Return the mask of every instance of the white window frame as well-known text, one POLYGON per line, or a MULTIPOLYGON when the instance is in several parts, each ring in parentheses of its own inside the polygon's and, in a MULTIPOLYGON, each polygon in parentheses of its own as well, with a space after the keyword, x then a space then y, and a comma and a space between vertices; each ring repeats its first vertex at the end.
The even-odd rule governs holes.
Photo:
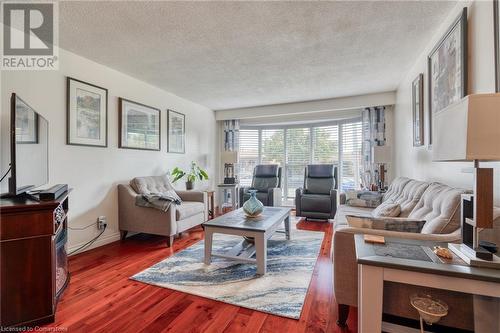
POLYGON ((314 128, 332 126, 338 126, 338 151, 337 162, 333 162, 337 166, 338 180, 338 189, 342 189, 342 182, 343 176, 342 172, 343 154, 342 125, 351 123, 362 122, 362 118, 359 117, 352 118, 334 121, 301 124, 285 125, 268 125, 262 126, 241 125, 240 129, 247 130, 258 130, 258 164, 262 164, 262 131, 266 130, 283 129, 284 150, 283 155, 284 153, 283 160, 285 161, 285 165, 283 165, 282 176, 282 183, 283 193, 286 197, 283 199, 290 199, 293 197, 288 197, 288 181, 286 176, 288 170, 287 155, 287 142, 286 138, 288 129, 295 128, 305 128, 309 129, 310 141, 310 147, 311 155, 310 153, 308 164, 312 164, 314 160, 314 128))

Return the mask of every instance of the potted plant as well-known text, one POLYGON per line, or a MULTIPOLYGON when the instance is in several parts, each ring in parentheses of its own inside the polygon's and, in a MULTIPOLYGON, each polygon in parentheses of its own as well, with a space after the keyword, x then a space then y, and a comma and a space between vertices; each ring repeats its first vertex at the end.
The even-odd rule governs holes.
POLYGON ((179 180, 186 176, 186 190, 192 190, 194 186, 194 182, 197 180, 208 180, 209 178, 207 172, 201 168, 193 161, 191 163, 191 167, 189 171, 185 171, 176 166, 172 171, 171 174, 173 178, 172 182, 174 183, 179 180))

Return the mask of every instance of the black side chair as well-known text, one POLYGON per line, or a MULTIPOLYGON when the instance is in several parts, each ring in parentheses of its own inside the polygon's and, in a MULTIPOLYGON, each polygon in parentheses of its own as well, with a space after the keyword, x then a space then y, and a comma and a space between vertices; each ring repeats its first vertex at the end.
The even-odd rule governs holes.
POLYGON ((336 213, 337 205, 337 192, 338 186, 337 177, 337 168, 332 164, 318 164, 305 166, 304 187, 296 189, 295 203, 296 207, 296 215, 302 217, 325 220, 334 218, 336 213))
POLYGON ((282 199, 282 191, 281 186, 282 168, 278 165, 273 164, 269 165, 257 165, 254 169, 252 183, 251 187, 241 187, 239 192, 240 200, 240 207, 242 204, 251 197, 247 190, 257 190, 256 197, 266 206, 280 206, 282 199))

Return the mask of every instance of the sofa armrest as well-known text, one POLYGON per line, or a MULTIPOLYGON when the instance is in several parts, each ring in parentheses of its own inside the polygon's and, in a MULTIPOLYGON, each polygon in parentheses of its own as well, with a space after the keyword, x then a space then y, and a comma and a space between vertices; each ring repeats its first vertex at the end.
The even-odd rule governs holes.
POLYGON ((297 188, 295 192, 295 200, 296 216, 301 216, 301 198, 303 194, 303 188, 297 188))
POLYGON ((177 195, 178 194, 182 201, 202 202, 205 203, 207 202, 207 193, 202 191, 176 191, 177 195))

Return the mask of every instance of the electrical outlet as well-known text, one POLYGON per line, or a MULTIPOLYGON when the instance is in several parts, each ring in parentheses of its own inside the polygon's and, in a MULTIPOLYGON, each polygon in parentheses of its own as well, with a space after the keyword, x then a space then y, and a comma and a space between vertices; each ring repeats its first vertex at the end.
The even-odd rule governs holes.
POLYGON ((105 229, 107 225, 107 220, 106 216, 99 216, 97 220, 97 228, 100 230, 105 229))

